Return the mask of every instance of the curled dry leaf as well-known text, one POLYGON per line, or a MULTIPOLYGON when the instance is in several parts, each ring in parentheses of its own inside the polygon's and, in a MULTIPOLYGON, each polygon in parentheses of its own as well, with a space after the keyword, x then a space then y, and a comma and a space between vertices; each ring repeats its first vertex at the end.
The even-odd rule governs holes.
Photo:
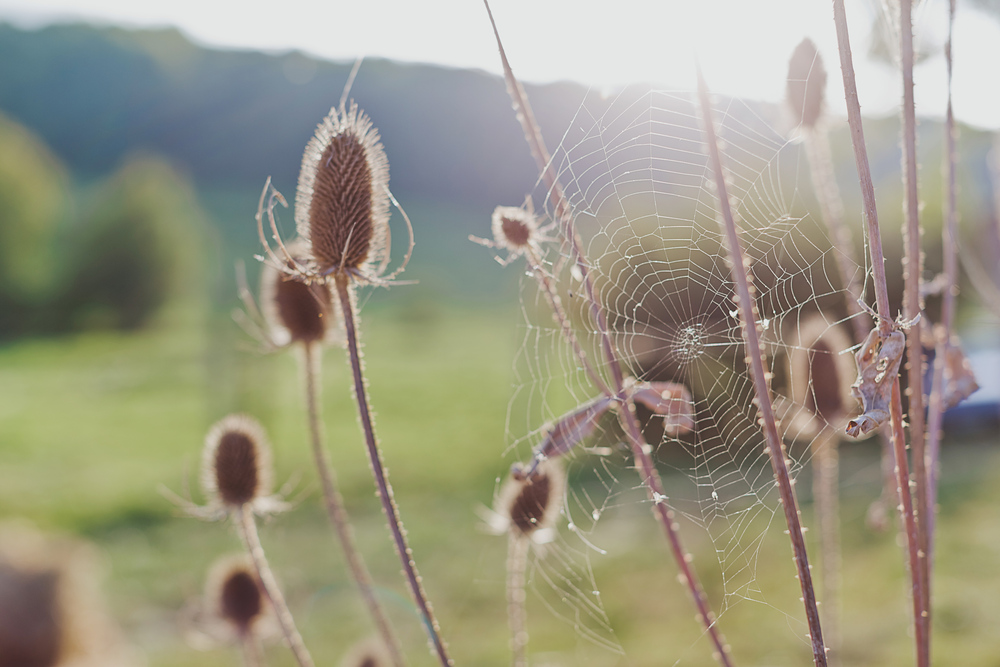
MULTIPOLYGON (((602 396, 586 403, 565 415, 548 428, 541 444, 535 449, 532 463, 525 475, 530 477, 542 461, 566 454, 583 440, 594 432, 601 417, 618 400, 611 396, 602 396)), ((689 390, 684 385, 668 382, 632 382, 625 387, 629 399, 639 402, 664 419, 664 431, 672 436, 687 432, 694 428, 694 407, 689 390)))
POLYGON ((632 399, 642 404, 658 415, 664 417, 664 431, 670 435, 675 435, 691 431, 694 427, 694 409, 692 400, 689 390, 683 385, 670 382, 640 382, 632 385, 628 390, 632 399))
POLYGON ((862 401, 863 413, 848 422, 845 433, 853 437, 860 437, 876 429, 888 420, 892 388, 897 376, 905 347, 905 335, 897 329, 884 335, 877 326, 869 335, 855 356, 858 369, 858 378, 851 388, 853 396, 862 401))
POLYGON ((946 348, 945 365, 945 378, 944 409, 947 410, 954 407, 974 393, 979 387, 969 362, 962 349, 961 344, 957 336, 953 336, 949 344, 946 348))

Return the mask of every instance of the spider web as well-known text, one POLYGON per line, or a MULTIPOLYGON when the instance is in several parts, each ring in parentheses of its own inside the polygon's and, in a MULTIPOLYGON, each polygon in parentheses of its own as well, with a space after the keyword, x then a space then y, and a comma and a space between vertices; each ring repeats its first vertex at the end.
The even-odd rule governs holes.
MULTIPOLYGON (((638 415, 664 481, 671 508, 683 515, 682 538, 692 541, 691 526, 707 535, 715 552, 724 595, 709 599, 725 633, 725 612, 745 600, 771 605, 757 580, 759 550, 767 534, 786 530, 758 418, 720 226, 717 201, 696 108, 688 95, 627 89, 610 100, 594 95, 586 97, 551 160, 571 207, 597 293, 625 373, 639 380, 680 382, 691 391, 697 424, 690 434, 667 435, 656 417, 638 406, 638 415)), ((797 343, 804 324, 825 331, 849 326, 834 247, 821 223, 808 213, 813 203, 808 171, 800 146, 775 132, 765 116, 770 110, 727 99, 715 111, 734 208, 753 282, 776 410, 783 424, 793 480, 808 462, 818 420, 810 377, 793 376, 789 362, 795 354, 822 355, 797 343)), ((544 605, 571 622, 579 636, 617 652, 625 651, 603 607, 593 567, 616 546, 607 526, 622 509, 649 503, 614 414, 606 414, 598 431, 566 458, 571 480, 558 540, 534 555, 531 586, 544 605)), ((561 333, 546 300, 529 272, 522 281, 523 341, 515 363, 516 380, 507 418, 508 455, 514 460, 527 461, 549 423, 599 394, 561 333)), ((601 349, 601 338, 569 247, 553 242, 545 247, 544 269, 554 277, 583 349, 609 383, 611 374, 601 349)), ((556 237, 553 195, 540 183, 531 196, 538 214, 550 224, 549 237, 556 237)), ((780 609, 799 638, 806 632, 801 606, 780 609)), ((664 659, 705 661, 708 656, 688 650, 664 659)), ((699 559, 694 565, 704 579, 714 565, 699 559)), ((677 567, 663 549, 665 572, 671 578, 677 567)), ((837 378, 846 387, 854 378, 837 378)), ((788 586, 799 586, 789 574, 788 586)))

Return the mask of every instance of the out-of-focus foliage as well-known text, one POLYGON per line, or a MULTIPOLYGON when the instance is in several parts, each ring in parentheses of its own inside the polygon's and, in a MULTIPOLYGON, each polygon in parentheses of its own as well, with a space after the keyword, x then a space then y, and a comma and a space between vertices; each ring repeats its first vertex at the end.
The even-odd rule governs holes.
POLYGON ((109 328, 134 329, 144 324, 173 297, 193 294, 202 276, 203 256, 202 240, 207 222, 200 210, 192 188, 171 166, 158 157, 131 157, 102 187, 95 204, 72 231, 67 256, 67 282, 60 301, 66 317, 63 323, 72 328, 109 328))
POLYGON ((0 332, 21 326, 19 322, 35 307, 51 298, 55 283, 54 240, 60 220, 65 216, 68 200, 64 170, 45 145, 25 128, 0 115, 0 332))

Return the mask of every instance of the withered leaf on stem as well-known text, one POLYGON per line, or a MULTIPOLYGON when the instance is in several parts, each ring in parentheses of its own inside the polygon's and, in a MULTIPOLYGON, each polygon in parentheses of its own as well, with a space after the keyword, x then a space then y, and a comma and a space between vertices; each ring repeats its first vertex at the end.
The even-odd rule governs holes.
POLYGON ((945 365, 944 409, 947 410, 954 407, 967 398, 973 393, 980 388, 967 358, 962 349, 961 344, 957 336, 952 336, 950 343, 946 348, 945 365))
POLYGON ((534 455, 534 462, 527 474, 531 476, 540 461, 550 458, 561 456, 569 452, 581 441, 594 431, 600 418, 608 409, 614 399, 609 396, 602 396, 577 408, 559 419, 547 432, 542 442, 536 449, 534 455))
POLYGON ((853 437, 860 437, 876 429, 888 420, 892 388, 897 377, 905 346, 905 335, 897 329, 883 335, 877 326, 869 335, 855 356, 858 369, 858 378, 851 388, 853 396, 862 401, 863 413, 848 422, 846 433, 853 437))
POLYGON ((663 423, 665 432, 670 435, 676 435, 691 431, 694 427, 694 409, 692 400, 689 390, 683 385, 670 382, 642 382, 634 384, 628 391, 632 399, 644 405, 658 415, 664 417, 663 423))

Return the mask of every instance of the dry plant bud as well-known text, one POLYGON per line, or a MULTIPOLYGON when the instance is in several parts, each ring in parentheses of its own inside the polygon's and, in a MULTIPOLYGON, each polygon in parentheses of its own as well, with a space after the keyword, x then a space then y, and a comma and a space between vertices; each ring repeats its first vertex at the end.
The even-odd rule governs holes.
POLYGON ((389 219, 388 162, 377 131, 368 118, 353 103, 348 111, 332 110, 319 126, 304 152, 296 196, 295 216, 298 234, 308 241, 315 270, 321 275, 348 272, 362 272, 371 263, 381 258, 385 250, 389 219))
POLYGON ((383 642, 374 636, 357 643, 351 647, 341 660, 340 667, 389 667, 394 664, 383 642))
POLYGON ((789 63, 786 94, 788 103, 798 123, 808 128, 814 128, 821 115, 824 107, 824 95, 827 77, 825 69, 814 43, 806 37, 794 50, 789 63))
MULTIPOLYGON (((336 338, 337 325, 330 286, 323 282, 306 283, 265 263, 261 281, 261 300, 263 313, 272 331, 272 336, 282 344, 289 343, 311 344, 336 338)), ((294 243, 287 246, 295 262, 306 265, 307 257, 303 244, 294 243)), ((288 262, 288 269, 293 269, 292 263, 288 262)))
POLYGON ((953 408, 974 393, 979 387, 969 362, 962 349, 960 341, 957 336, 952 336, 950 343, 946 348, 945 371, 944 411, 953 408))
POLYGON ((271 452, 263 428, 253 419, 245 415, 229 415, 214 425, 206 437, 203 455, 202 483, 206 494, 228 508, 235 509, 254 502, 269 495, 272 481, 272 469, 271 452))
POLYGON ((46 536, 24 525, 0 525, 0 667, 118 667, 139 664, 129 648, 122 641, 119 630, 105 610, 99 587, 96 554, 90 546, 77 541, 46 536))
POLYGON ((905 346, 905 336, 900 330, 894 330, 884 336, 877 326, 869 335, 855 356, 858 370, 857 380, 851 387, 853 396, 862 401, 863 413, 848 422, 846 433, 853 437, 859 437, 876 429, 889 419, 889 410, 893 385, 897 377, 905 346))
POLYGON ((227 557, 216 562, 210 573, 206 590, 206 598, 216 617, 230 625, 239 636, 247 637, 254 633, 255 626, 271 608, 252 565, 247 556, 227 557))
POLYGON ((533 214, 519 207, 498 206, 494 211, 492 217, 492 229, 495 247, 506 249, 514 254, 519 254, 528 249, 538 236, 537 223, 533 214))
POLYGON ((850 356, 841 353, 852 346, 846 333, 840 325, 830 325, 821 314, 812 314, 803 320, 798 330, 797 343, 791 347, 788 357, 792 400, 809 414, 813 422, 810 437, 827 425, 834 425, 850 411, 854 403, 848 379, 854 374, 855 369, 850 356))
POLYGON ((530 475, 519 464, 512 467, 511 474, 501 490, 497 502, 497 513, 507 520, 507 527, 513 534, 524 537, 529 537, 541 530, 553 527, 559 515, 566 483, 565 474, 560 465, 554 461, 547 460, 539 463, 530 475))
POLYGON ((677 435, 692 431, 695 425, 694 416, 695 411, 689 390, 683 385, 670 382, 639 382, 627 387, 627 391, 633 400, 641 403, 657 415, 663 417, 664 431, 669 435, 677 435))

